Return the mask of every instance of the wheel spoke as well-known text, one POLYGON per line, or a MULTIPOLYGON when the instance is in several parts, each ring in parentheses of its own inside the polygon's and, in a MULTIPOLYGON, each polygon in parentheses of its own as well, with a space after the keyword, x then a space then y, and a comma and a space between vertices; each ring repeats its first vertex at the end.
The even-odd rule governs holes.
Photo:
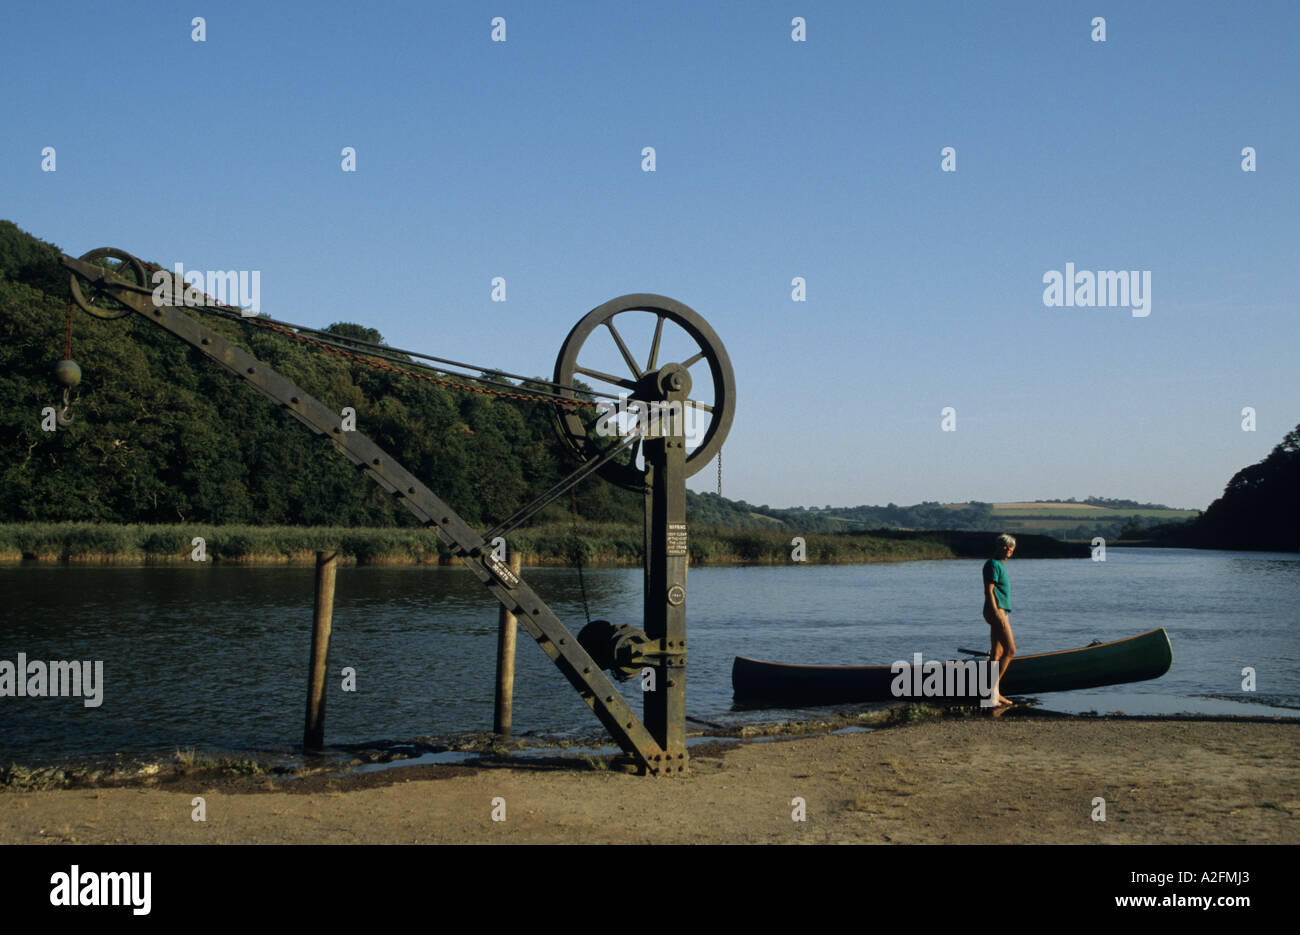
MULTIPOLYGON (((93 284, 88 290, 91 294, 89 298, 89 303, 99 308, 112 309, 118 307, 109 291, 93 284)), ((107 273, 119 278, 126 279, 123 270, 128 264, 124 259, 109 258, 104 267, 107 273)))
POLYGON ((574 372, 588 376, 598 380, 631 390, 636 390, 638 386, 637 382, 620 377, 615 376, 581 366, 574 366, 574 372))
POLYGON ((658 354, 663 327, 665 316, 660 313, 657 318, 656 325, 648 361, 646 368, 646 372, 653 371, 656 367, 658 354))
POLYGON ((714 407, 711 405, 688 399, 686 405, 700 409, 711 414, 714 412, 714 407))
POLYGON ((642 377, 643 373, 633 357, 619 334, 612 324, 612 319, 607 319, 604 323, 609 330, 615 341, 619 350, 632 373, 639 381, 642 377))
POLYGON ((689 368, 706 357, 706 352, 702 350, 699 352, 681 363, 684 368, 689 368))

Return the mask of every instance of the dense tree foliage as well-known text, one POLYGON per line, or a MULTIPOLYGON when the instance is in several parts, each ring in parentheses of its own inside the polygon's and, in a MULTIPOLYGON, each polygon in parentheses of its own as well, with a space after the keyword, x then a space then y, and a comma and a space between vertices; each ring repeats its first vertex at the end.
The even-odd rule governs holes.
POLYGON ((943 505, 936 502, 926 502, 911 506, 899 506, 893 503, 883 506, 773 508, 765 504, 756 506, 740 501, 731 501, 713 494, 690 494, 688 505, 696 521, 733 528, 782 528, 806 532, 839 532, 880 529, 1000 531, 1001 527, 992 517, 992 504, 977 502, 960 505, 943 505))
POLYGON ((1222 496, 1214 501, 1191 527, 1190 539, 1195 545, 1210 548, 1294 551, 1300 548, 1300 425, 1296 425, 1266 458, 1237 472, 1227 485, 1222 496))
POLYGON ((1300 424, 1288 433, 1266 458, 1237 472, 1228 483, 1222 495, 1201 514, 1188 522, 1151 525, 1135 522, 1123 531, 1124 538, 1142 539, 1167 546, 1272 551, 1295 551, 1300 549, 1300 429, 1300 424))
POLYGON ((1045 499, 1037 502, 1071 504, 1076 503, 1112 509, 1156 510, 1167 510, 1171 508, 1163 504, 1143 503, 1129 499, 1111 498, 1096 496, 1089 496, 1079 501, 1074 498, 1062 499, 1045 499))

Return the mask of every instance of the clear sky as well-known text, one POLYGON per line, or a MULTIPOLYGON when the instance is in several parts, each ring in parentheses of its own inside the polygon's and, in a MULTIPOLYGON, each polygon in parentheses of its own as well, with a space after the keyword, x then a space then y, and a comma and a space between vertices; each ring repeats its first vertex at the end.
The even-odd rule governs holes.
MULTIPOLYGON (((347 319, 378 328, 390 343, 517 372, 548 375, 567 332, 590 309, 626 292, 661 292, 693 308, 711 323, 732 357, 739 389, 735 425, 724 449, 724 494, 774 506, 1112 496, 1204 509, 1236 470, 1263 457, 1300 418, 1300 232, 1300 6, 1296 3, 546 2, 194 3, 7 3, 0 15, 0 215, 73 254, 108 245, 186 268, 260 270, 262 311, 308 325, 347 319), (1128 307, 1045 306, 1045 273, 1077 269, 1150 271, 1150 314, 1137 318, 1128 307), (941 171, 943 147, 956 149, 956 172, 941 171), (506 302, 492 302, 492 278, 506 279, 506 302), (1242 172, 1243 147, 1255 148, 1256 172, 1242 172), (1242 408, 1254 407, 1257 431, 1242 431, 1242 408), (192 41, 192 17, 205 18, 206 41, 192 41), (495 16, 505 17, 506 42, 491 41, 495 16), (355 148, 356 172, 342 171, 343 147, 355 148), (1092 41, 1095 16, 1105 16, 1106 41, 1092 41), (807 301, 792 301, 794 277, 804 277, 807 301), (41 171, 44 148, 55 148, 55 172, 41 171), (655 172, 642 171, 644 147, 655 148, 655 172), (795 17, 805 20, 807 41, 792 41, 795 17), (954 409, 956 431, 942 431, 943 408, 954 409)), ((713 490, 712 466, 689 485, 713 490)))

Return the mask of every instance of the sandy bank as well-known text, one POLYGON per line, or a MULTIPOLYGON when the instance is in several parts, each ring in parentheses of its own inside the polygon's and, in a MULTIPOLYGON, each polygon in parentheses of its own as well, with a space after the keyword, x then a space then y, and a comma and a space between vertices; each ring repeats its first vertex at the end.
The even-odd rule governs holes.
POLYGON ((0 843, 489 843, 597 842, 606 843, 1300 843, 1300 723, 1008 718, 934 720, 888 730, 729 746, 693 756, 691 774, 683 779, 655 780, 592 768, 583 762, 457 767, 408 767, 357 779, 294 784, 262 780, 205 789, 149 787, 0 794, 0 843), (191 820, 195 794, 206 798, 207 821, 191 820), (1092 820, 1094 797, 1106 799, 1106 822, 1092 820), (807 821, 792 821, 795 797, 805 800, 807 821), (493 821, 494 799, 505 799, 505 821, 493 821))

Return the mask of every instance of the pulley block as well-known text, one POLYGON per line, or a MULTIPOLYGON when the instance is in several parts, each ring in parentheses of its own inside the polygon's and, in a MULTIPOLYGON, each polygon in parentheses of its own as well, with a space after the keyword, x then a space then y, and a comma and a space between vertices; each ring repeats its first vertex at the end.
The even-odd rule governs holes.
POLYGON ((606 620, 598 620, 590 623, 579 632, 578 641, 600 667, 608 671, 621 681, 627 681, 639 675, 643 667, 654 662, 645 652, 654 644, 643 631, 628 624, 615 625, 606 620))
MULTIPOLYGON (((95 264, 104 268, 106 276, 115 276, 137 291, 150 293, 149 278, 142 262, 131 254, 116 248, 105 247, 92 250, 82 255, 79 259, 92 264, 95 260, 110 260, 108 264, 95 264)), ((82 310, 95 317, 107 320, 117 319, 129 313, 131 309, 115 299, 92 280, 84 278, 73 272, 70 276, 70 290, 73 299, 82 310)))

